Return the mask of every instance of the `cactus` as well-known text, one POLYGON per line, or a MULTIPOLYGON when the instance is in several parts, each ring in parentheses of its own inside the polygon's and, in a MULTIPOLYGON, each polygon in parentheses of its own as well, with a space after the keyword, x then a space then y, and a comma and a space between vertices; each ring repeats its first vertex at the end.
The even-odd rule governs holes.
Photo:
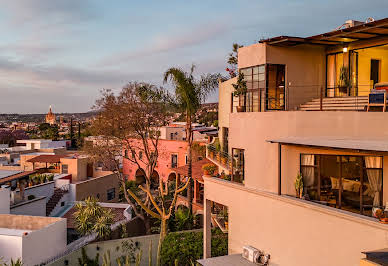
POLYGON ((103 261, 102 266, 111 266, 110 251, 111 250, 107 250, 104 254, 103 257, 103 261))

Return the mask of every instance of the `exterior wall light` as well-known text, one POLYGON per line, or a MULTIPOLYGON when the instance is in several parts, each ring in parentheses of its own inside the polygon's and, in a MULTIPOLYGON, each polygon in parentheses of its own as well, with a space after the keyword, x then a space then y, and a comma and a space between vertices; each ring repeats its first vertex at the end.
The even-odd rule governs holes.
POLYGON ((343 53, 347 53, 348 51, 348 47, 343 47, 343 53))

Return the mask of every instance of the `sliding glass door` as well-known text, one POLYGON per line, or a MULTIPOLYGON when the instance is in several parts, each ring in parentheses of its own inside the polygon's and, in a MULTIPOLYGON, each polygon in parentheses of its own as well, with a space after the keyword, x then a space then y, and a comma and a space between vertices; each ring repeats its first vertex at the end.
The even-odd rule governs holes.
POLYGON ((376 156, 360 156, 328 155, 302 154, 300 160, 300 170, 303 178, 305 195, 310 200, 333 207, 353 212, 371 216, 373 206, 382 206, 382 157, 376 156))

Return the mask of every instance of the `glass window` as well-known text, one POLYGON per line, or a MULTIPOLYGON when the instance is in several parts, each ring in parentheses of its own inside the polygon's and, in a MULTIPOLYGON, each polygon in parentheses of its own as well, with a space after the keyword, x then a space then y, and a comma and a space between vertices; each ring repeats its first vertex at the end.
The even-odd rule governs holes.
POLYGON ((68 174, 68 165, 66 164, 62 164, 62 174, 68 174))
POLYGON ((172 154, 171 157, 171 168, 177 168, 178 160, 178 155, 176 154, 172 154))
POLYGON ((112 189, 108 189, 107 192, 107 200, 109 201, 114 199, 115 197, 115 188, 110 188, 112 189))
POLYGON ((325 205, 345 210, 370 216, 372 215, 372 207, 382 206, 382 157, 376 156, 316 155, 310 154, 301 154, 300 168, 304 184, 304 194, 307 199, 315 201, 325 205))

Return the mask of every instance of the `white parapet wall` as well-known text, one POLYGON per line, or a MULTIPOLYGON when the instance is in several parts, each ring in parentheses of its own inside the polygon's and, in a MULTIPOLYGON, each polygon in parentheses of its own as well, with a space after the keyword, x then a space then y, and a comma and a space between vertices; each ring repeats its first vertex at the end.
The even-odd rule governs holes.
POLYGON ((63 252, 66 248, 67 239, 66 232, 66 219, 59 218, 39 217, 16 215, 0 215, 0 257, 3 257, 4 262, 8 262, 12 259, 15 260, 19 258, 23 260, 23 265, 28 266, 38 265, 47 259, 63 252))

